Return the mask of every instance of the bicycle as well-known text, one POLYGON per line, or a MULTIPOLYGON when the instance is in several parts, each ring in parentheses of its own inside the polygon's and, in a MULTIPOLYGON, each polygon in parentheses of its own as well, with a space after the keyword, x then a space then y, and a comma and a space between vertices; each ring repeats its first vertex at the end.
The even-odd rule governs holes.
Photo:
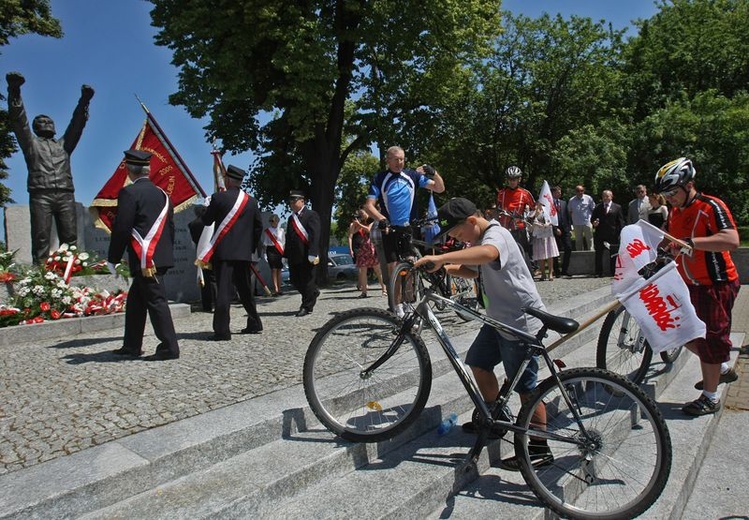
POLYGON ((600 368, 557 369, 548 352, 589 325, 532 308, 523 309, 543 322, 543 328, 534 336, 506 325, 438 294, 433 274, 414 270, 425 283, 425 292, 412 312, 400 320, 386 310, 372 308, 354 309, 332 318, 314 337, 305 356, 303 375, 304 393, 314 414, 326 428, 343 439, 356 442, 376 442, 390 439, 407 428, 425 407, 431 388, 432 374, 431 361, 423 339, 411 331, 418 319, 434 330, 439 344, 475 406, 474 417, 478 436, 463 465, 472 470, 492 431, 514 434, 514 445, 523 478, 540 501, 560 515, 583 519, 629 519, 646 511, 659 497, 669 476, 672 459, 671 440, 665 420, 655 404, 638 386, 621 376, 600 368), (494 406, 488 407, 429 303, 439 303, 522 341, 527 347, 526 358, 514 379, 504 386, 494 406), (525 400, 516 419, 507 407, 512 392, 533 355, 541 356, 551 374, 525 400), (529 449, 532 441, 545 440, 554 456, 550 464, 533 466, 529 449), (540 406, 546 407, 546 425, 536 426, 530 421, 540 406), (549 329, 564 335, 547 349, 542 341, 549 329))
MULTIPOLYGON (((444 252, 455 250, 419 240, 414 239, 408 230, 401 230, 403 241, 398 248, 398 256, 399 260, 392 272, 388 286, 388 306, 394 313, 398 303, 405 306, 404 312, 408 312, 423 295, 424 287, 418 277, 409 274, 415 260, 421 258, 421 252, 417 247, 422 247, 426 249, 439 249, 444 252)), ((474 310, 480 307, 478 286, 476 281, 452 276, 442 271, 439 279, 435 278, 433 282, 439 289, 441 295, 474 310)), ((434 217, 416 220, 413 225, 417 227, 421 227, 434 221, 434 217)), ((445 309, 441 303, 435 302, 436 308, 441 311, 445 309)), ((461 313, 455 312, 457 316, 464 321, 469 321, 461 313)))
MULTIPOLYGON (((610 370, 626 377, 636 384, 641 384, 646 376, 652 361, 653 352, 649 344, 642 334, 639 326, 635 320, 622 305, 608 313, 602 325, 597 342, 596 357, 596 366, 610 370)), ((667 364, 673 364, 681 353, 683 345, 660 353, 661 360, 667 364)))
MULTIPOLYGON (((422 256, 418 246, 427 249, 438 249, 444 252, 456 249, 444 248, 438 244, 433 244, 413 239, 409 231, 404 228, 400 228, 402 242, 399 246, 398 251, 399 260, 392 272, 388 287, 388 303, 391 310, 395 311, 397 305, 401 304, 405 305, 404 313, 409 312, 413 305, 423 297, 424 287, 418 277, 409 275, 414 261, 422 256)), ((476 281, 452 276, 444 273, 441 279, 435 282, 441 295, 474 310, 478 310, 480 306, 480 293, 476 281)), ((420 219, 413 224, 419 227, 434 221, 434 219, 420 219)), ((461 313, 456 312, 457 317, 465 321, 470 320, 461 313)), ((435 302, 437 310, 444 310, 444 306, 440 302, 435 302)))
MULTIPOLYGON (((621 304, 611 308, 602 324, 597 341, 596 352, 596 367, 608 369, 625 377, 637 384, 641 384, 648 372, 652 359, 653 353, 637 322, 621 304)), ((682 352, 683 345, 672 349, 660 352, 661 360, 667 364, 673 364, 682 352)), ((664 250, 659 250, 655 268, 668 262, 672 261, 673 257, 664 250)))

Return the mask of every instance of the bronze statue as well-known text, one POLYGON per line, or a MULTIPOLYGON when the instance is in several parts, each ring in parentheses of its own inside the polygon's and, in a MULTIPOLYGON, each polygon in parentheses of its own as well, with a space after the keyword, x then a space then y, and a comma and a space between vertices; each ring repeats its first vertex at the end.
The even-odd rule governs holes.
POLYGON ((49 255, 51 224, 54 217, 60 242, 75 245, 77 241, 77 234, 74 189, 70 163, 70 157, 81 136, 87 120, 89 103, 94 94, 94 89, 88 85, 81 86, 81 95, 70 122, 62 138, 56 139, 54 121, 46 115, 37 115, 32 122, 33 134, 30 128, 21 96, 20 88, 26 80, 19 72, 11 72, 6 75, 8 86, 8 108, 10 124, 25 158, 28 170, 27 190, 29 194, 32 242, 32 256, 35 263, 44 263, 49 255))

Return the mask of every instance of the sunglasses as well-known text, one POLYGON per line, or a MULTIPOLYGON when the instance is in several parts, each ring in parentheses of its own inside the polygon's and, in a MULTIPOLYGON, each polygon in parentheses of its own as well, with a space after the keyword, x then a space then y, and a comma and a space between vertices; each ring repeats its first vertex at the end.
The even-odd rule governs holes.
POLYGON ((665 192, 661 192, 660 194, 667 198, 671 198, 675 196, 678 193, 679 189, 678 187, 671 190, 665 192))

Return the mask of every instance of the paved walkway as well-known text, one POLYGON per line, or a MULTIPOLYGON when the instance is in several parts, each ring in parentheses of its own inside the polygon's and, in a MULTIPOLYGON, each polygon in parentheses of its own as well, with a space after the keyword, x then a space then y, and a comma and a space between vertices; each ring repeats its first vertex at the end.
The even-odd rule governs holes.
MULTIPOLYGON (((18 344, 0 347, 0 475, 69 454, 144 430, 190 417, 301 383, 303 358, 307 347, 315 333, 333 314, 355 307, 368 306, 387 307, 386 299, 373 289, 366 300, 357 299, 358 293, 352 285, 323 290, 314 314, 303 318, 293 317, 301 302, 298 294, 258 299, 265 330, 262 335, 235 335, 230 342, 210 342, 212 315, 198 312, 175 321, 182 354, 180 360, 165 362, 145 362, 141 360, 122 360, 109 352, 121 346, 121 330, 109 330, 35 343, 24 343, 23 328, 18 329, 18 344)), ((539 283, 538 287, 547 305, 607 285, 611 279, 576 278, 539 283)), ((444 323, 452 333, 474 326, 445 313, 444 323)), ((232 310, 232 329, 237 331, 244 327, 244 310, 236 305, 232 310)), ((144 345, 145 354, 152 353, 157 342, 148 325, 144 345)))

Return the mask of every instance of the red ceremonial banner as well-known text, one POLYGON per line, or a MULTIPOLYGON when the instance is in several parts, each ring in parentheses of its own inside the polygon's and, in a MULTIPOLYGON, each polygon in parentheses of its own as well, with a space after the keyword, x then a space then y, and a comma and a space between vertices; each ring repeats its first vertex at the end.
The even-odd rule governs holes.
MULTIPOLYGON (((206 195, 178 154, 171 145, 151 113, 147 112, 147 119, 130 148, 146 151, 152 154, 150 180, 167 193, 174 207, 175 213, 189 207, 197 197, 206 195)), ((89 209, 94 220, 95 225, 109 233, 117 211, 117 200, 120 189, 130 183, 126 166, 123 159, 118 166, 113 175, 96 196, 89 209)))

